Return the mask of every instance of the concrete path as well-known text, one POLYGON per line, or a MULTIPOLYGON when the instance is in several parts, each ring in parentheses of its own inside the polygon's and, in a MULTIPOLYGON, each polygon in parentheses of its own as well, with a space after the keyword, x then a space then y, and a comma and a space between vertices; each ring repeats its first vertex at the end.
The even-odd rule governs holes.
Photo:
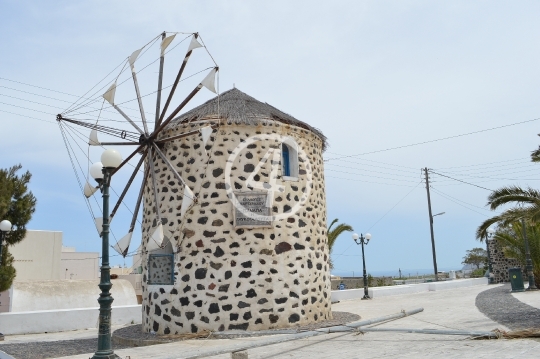
POLYGON ((536 290, 538 291, 532 291, 528 292, 528 291, 523 292, 511 293, 514 297, 524 303, 536 308, 540 309, 540 290, 536 290))
MULTIPOLYGON (((249 350, 249 359, 290 358, 306 359, 323 358, 363 358, 460 358, 537 358, 540 351, 540 341, 531 339, 511 340, 469 340, 459 336, 435 335, 379 332, 371 332, 363 335, 357 335, 350 333, 325 335, 257 348, 249 350)), ((475 299, 479 292, 495 287, 484 285, 437 292, 427 292, 397 296, 383 297, 369 301, 352 300, 334 304, 333 309, 339 311, 348 311, 361 315, 363 320, 399 312, 403 309, 425 308, 424 312, 405 318, 380 325, 379 328, 412 328, 451 329, 487 331, 497 328, 504 330, 508 329, 492 321, 479 312, 475 306, 475 299)), ((259 338, 216 340, 191 340, 146 347, 122 349, 115 351, 122 358, 140 359, 147 358, 163 359, 168 358, 186 358, 196 354, 203 354, 218 349, 237 348, 243 344, 267 340, 268 336, 259 338)), ((230 359, 230 354, 208 357, 218 359, 230 359)), ((71 357, 77 359, 87 359, 89 354, 71 357)))

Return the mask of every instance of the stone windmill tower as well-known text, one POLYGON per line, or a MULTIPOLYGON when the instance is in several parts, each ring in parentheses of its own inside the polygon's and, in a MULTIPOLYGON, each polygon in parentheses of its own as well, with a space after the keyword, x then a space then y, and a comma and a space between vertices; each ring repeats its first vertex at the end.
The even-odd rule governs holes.
POLYGON ((166 334, 237 329, 259 330, 320 321, 331 318, 326 218, 325 190, 322 155, 327 141, 320 131, 265 103, 260 102, 237 89, 232 89, 173 120, 160 136, 171 137, 180 134, 191 134, 163 144, 162 151, 186 184, 184 191, 174 180, 175 174, 158 157, 153 163, 157 192, 149 184, 144 190, 143 237, 143 330, 166 334), (160 248, 154 244, 152 236, 157 223, 161 221, 165 239, 160 248))

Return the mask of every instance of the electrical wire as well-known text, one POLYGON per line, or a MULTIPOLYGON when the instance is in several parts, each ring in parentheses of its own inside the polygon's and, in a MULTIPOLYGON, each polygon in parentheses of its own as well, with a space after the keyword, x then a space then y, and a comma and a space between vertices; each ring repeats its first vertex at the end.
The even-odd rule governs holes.
POLYGON ((540 117, 535 119, 527 120, 523 121, 495 127, 470 132, 451 136, 444 137, 437 139, 425 141, 404 145, 378 150, 358 154, 350 155, 346 155, 339 157, 330 158, 324 160, 325 162, 329 161, 361 156, 369 154, 379 153, 393 150, 411 147, 426 144, 447 140, 476 134, 495 130, 508 127, 519 125, 536 121, 540 120, 540 117))
MULTIPOLYGON (((411 194, 414 190, 418 188, 418 186, 424 181, 420 181, 404 196, 393 206, 382 216, 367 229, 366 232, 367 232, 373 228, 393 210, 411 194)), ((355 244, 351 244, 340 254, 336 254, 335 258, 342 256, 351 256, 349 255, 345 255, 346 252, 355 244)))
POLYGON ((493 192, 493 190, 491 189, 486 188, 472 183, 461 180, 448 176, 435 172, 431 170, 429 172, 454 180, 460 182, 473 186, 479 188, 493 192))

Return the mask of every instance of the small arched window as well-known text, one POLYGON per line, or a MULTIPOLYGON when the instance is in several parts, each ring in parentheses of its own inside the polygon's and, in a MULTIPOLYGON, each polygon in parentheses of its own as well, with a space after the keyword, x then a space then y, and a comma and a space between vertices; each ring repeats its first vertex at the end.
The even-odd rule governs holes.
POLYGON ((282 174, 283 180, 295 181, 298 180, 298 156, 297 145, 295 141, 289 138, 287 138, 282 144, 281 148, 282 158, 282 174))
POLYGON ((290 158, 289 147, 285 144, 283 142, 282 146, 282 150, 283 170, 283 176, 290 176, 290 158))

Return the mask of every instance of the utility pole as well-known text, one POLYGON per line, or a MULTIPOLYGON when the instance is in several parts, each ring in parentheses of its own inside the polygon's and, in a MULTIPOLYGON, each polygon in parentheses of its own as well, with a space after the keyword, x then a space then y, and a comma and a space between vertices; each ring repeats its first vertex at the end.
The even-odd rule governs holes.
POLYGON ((429 214, 430 228, 431 236, 432 250, 434 270, 435 277, 435 281, 438 281, 438 274, 436 257, 435 242, 434 238, 433 221, 433 217, 432 213, 430 196, 429 183, 429 178, 428 169, 427 167, 423 169, 423 170, 425 174, 425 180, 426 184, 427 196, 429 214))

